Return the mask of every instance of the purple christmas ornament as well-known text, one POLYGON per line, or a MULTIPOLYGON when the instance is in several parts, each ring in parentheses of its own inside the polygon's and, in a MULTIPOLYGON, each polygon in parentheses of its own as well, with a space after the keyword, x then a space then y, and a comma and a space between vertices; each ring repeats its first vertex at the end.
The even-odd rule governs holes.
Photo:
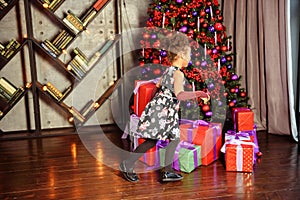
POLYGON ((215 30, 214 26, 209 26, 208 29, 212 34, 213 32, 214 34, 215 30))
POLYGON ((165 50, 161 50, 160 52, 160 56, 165 57, 167 56, 167 52, 165 50))
POLYGON ((238 76, 235 74, 231 76, 231 80, 234 80, 232 81, 238 80, 238 76))
POLYGON ((226 57, 222 57, 221 60, 221 64, 225 64, 227 61, 226 57))
POLYGON ((192 14, 192 16, 197 16, 198 12, 197 14, 197 11, 193 11, 192 14))
POLYGON ((215 87, 216 86, 212 83, 211 83, 209 84, 208 85, 208 89, 213 90, 215 87))
POLYGON ((217 54, 218 52, 219 51, 215 48, 212 50, 213 54, 217 54))
POLYGON ((176 0, 177 3, 181 4, 183 1, 184 0, 176 0))
POLYGON ((236 98, 235 100, 234 98, 232 102, 234 102, 235 105, 237 102, 236 98))
POLYGON ((186 26, 182 26, 179 31, 184 33, 187 32, 187 27, 186 26))
POLYGON ((211 117, 213 115, 212 111, 209 111, 204 114, 208 117, 211 117))
POLYGON ((218 105, 220 108, 223 104, 222 101, 218 101, 218 105))
POLYGON ((208 63, 206 62, 208 61, 202 61, 201 63, 201 67, 206 67, 208 63))
POLYGON ((155 34, 151 34, 151 38, 154 39, 158 38, 157 37, 157 35, 155 34))
POLYGON ((227 69, 232 69, 232 65, 230 63, 228 66, 227 64, 227 69))
POLYGON ((186 108, 191 108, 191 104, 192 106, 191 102, 187 102, 186 104, 186 108))
POLYGON ((210 8, 208 6, 205 10, 205 11, 208 15, 210 12, 210 8))

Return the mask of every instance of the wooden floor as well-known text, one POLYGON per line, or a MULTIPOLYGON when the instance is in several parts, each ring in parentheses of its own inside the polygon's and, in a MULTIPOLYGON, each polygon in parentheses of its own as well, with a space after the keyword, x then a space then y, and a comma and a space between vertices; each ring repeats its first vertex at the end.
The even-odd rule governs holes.
MULTIPOLYGON (((223 163, 219 160, 208 166, 202 166, 189 174, 183 173, 184 178, 181 182, 160 183, 159 178, 159 172, 155 171, 139 174, 140 179, 139 183, 130 183, 124 180, 116 168, 119 164, 116 160, 111 169, 93 157, 85 147, 77 134, 57 137, 49 137, 41 139, 33 139, 6 141, 0 141, 0 199, 19 199, 23 200, 30 199, 44 200, 48 199, 67 200, 71 199, 78 200, 83 199, 87 200, 124 199, 237 199, 285 199, 289 200, 300 199, 300 164, 297 144, 288 137, 271 135, 267 138, 264 132, 258 132, 260 149, 263 153, 263 157, 256 166, 253 173, 246 173, 226 172, 223 163)), ((127 142, 120 139, 121 131, 113 131, 102 135, 107 136, 116 146, 127 148, 127 142)), ((110 155, 107 159, 113 160, 118 155, 110 155)), ((103 151, 100 143, 98 151, 103 151)))

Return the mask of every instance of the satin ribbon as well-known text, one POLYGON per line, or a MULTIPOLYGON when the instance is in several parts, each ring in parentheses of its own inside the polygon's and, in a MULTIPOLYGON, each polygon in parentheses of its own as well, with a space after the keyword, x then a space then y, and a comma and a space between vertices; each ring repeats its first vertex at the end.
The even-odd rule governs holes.
MULTIPOLYGON (((174 157, 173 168, 177 170, 180 170, 179 157, 179 153, 181 148, 183 148, 193 151, 194 163, 195 168, 199 166, 200 163, 198 162, 199 156, 197 152, 197 150, 195 146, 195 145, 185 142, 181 141, 183 142, 180 142, 176 149, 174 157)), ((182 169, 181 170, 182 172, 182 169)))
POLYGON ((210 124, 210 123, 203 120, 192 120, 184 119, 180 119, 180 124, 191 124, 193 128, 197 128, 199 126, 209 126, 210 124))
POLYGON ((243 144, 246 145, 250 145, 254 147, 256 147, 256 144, 252 143, 254 142, 243 141, 238 139, 232 138, 232 139, 225 141, 225 142, 221 149, 221 152, 226 153, 226 146, 227 144, 231 144, 235 145, 240 146, 243 144))

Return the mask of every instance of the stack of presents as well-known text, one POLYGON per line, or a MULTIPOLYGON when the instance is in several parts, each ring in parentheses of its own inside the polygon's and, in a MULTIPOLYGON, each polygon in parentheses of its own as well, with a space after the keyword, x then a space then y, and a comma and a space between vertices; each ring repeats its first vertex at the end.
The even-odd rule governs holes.
MULTIPOLYGON (((216 123, 208 122, 201 120, 190 120, 180 119, 180 139, 181 141, 176 150, 173 163, 173 168, 178 171, 189 173, 201 165, 207 166, 220 158, 221 153, 225 154, 226 171, 247 172, 252 172, 257 159, 262 154, 259 151, 258 143, 254 121, 254 114, 252 110, 248 108, 235 108, 232 110, 232 114, 234 125, 234 129, 226 132, 222 134, 222 123, 216 123)), ((131 115, 130 120, 124 132, 123 138, 127 137, 129 131, 136 131, 138 120, 151 97, 152 91, 155 87, 155 83, 148 81, 136 81, 136 85, 138 85, 135 90, 133 110, 135 114, 131 115)), ((140 160, 144 162, 148 168, 156 168, 164 165, 164 157, 165 151, 168 141, 159 141, 156 146, 149 150, 140 160)), ((143 142, 142 138, 131 138, 133 149, 143 142)))

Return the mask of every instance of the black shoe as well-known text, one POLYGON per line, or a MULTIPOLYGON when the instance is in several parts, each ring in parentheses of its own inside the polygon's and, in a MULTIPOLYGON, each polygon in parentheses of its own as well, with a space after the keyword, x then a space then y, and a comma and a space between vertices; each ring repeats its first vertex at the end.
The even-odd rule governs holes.
POLYGON ((183 177, 181 175, 174 172, 163 172, 162 175, 162 181, 166 182, 169 181, 178 181, 183 179, 183 177))
POLYGON ((124 162, 123 160, 119 166, 119 169, 122 171, 123 175, 126 179, 127 180, 131 182, 137 182, 139 180, 137 175, 133 170, 133 168, 127 169, 125 164, 125 160, 124 162))

